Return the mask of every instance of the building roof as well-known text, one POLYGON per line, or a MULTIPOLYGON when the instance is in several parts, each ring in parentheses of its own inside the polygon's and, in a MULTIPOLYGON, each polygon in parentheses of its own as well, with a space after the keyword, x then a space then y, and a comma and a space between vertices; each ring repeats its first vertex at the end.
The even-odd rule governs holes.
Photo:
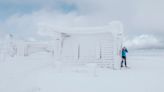
POLYGON ((59 34, 63 33, 68 34, 89 34, 104 33, 115 33, 113 34, 123 33, 123 27, 122 23, 117 21, 112 21, 114 22, 109 23, 109 25, 100 26, 84 27, 65 27, 67 26, 63 27, 46 25, 42 25, 42 26, 41 30, 44 31, 49 31, 50 33, 54 32, 54 34, 59 34))

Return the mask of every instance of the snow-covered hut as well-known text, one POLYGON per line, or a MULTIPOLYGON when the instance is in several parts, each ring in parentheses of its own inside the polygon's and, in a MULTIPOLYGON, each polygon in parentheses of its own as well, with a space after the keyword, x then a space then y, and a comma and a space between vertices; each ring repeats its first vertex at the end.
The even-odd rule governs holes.
MULTIPOLYGON (((119 22, 111 22, 110 24, 105 26, 87 27, 61 27, 45 26, 39 27, 40 29, 39 30, 44 32, 48 34, 46 34, 42 33, 45 35, 49 35, 48 31, 53 38, 56 38, 52 41, 54 42, 36 42, 38 41, 32 42, 24 42, 7 41, 11 48, 11 44, 13 44, 10 52, 15 52, 11 54, 13 55, 12 56, 17 54, 18 55, 22 55, 27 56, 31 53, 43 51, 50 52, 52 52, 56 60, 53 60, 65 64, 77 64, 84 65, 92 63, 90 64, 95 64, 99 66, 112 68, 113 69, 118 69, 120 66, 121 57, 120 54, 122 46, 123 27, 121 23, 119 22)), ((4 46, 7 48, 7 52, 9 50, 8 46, 4 46)))
POLYGON ((113 22, 109 24, 111 25, 96 27, 78 27, 66 28, 62 28, 54 29, 54 32, 56 32, 56 41, 56 51, 55 56, 57 57, 58 61, 65 63, 73 63, 84 64, 93 63, 102 66, 106 66, 111 68, 116 69, 120 67, 120 63, 121 59, 120 53, 122 46, 122 42, 123 28, 121 23, 119 22, 113 22))

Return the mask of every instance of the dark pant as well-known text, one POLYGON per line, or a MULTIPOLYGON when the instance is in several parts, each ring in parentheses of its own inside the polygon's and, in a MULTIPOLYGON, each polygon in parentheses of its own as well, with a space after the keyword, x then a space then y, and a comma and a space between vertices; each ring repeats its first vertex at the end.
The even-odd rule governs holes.
POLYGON ((126 57, 124 56, 122 56, 121 67, 123 67, 123 61, 125 64, 125 66, 127 66, 126 63, 126 57))

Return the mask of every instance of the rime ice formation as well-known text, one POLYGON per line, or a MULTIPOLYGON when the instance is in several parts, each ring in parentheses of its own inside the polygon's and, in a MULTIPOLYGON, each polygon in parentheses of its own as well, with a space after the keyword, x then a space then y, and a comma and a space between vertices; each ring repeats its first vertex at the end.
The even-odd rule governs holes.
POLYGON ((55 57, 53 62, 58 62, 66 64, 88 64, 90 63, 95 64, 102 67, 108 67, 114 69, 115 69, 119 68, 121 59, 120 54, 120 53, 122 46, 123 25, 118 21, 113 21, 115 22, 112 22, 108 25, 104 26, 88 27, 69 27, 65 28, 59 27, 61 28, 55 28, 48 26, 43 26, 39 29, 39 33, 43 35, 49 35, 54 38, 54 41, 48 42, 39 42, 35 41, 33 42, 17 41, 13 40, 13 35, 8 35, 10 36, 6 38, 6 42, 4 44, 4 51, 1 51, 1 57, 5 58, 8 56, 16 57, 17 56, 27 56, 33 53, 41 52, 45 52, 50 53, 55 57), (48 33, 43 33, 43 32, 47 32, 48 33))

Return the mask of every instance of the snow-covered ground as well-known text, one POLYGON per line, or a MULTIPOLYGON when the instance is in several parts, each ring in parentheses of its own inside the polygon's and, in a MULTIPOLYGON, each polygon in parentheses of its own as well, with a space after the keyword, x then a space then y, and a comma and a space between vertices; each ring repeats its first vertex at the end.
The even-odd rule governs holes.
POLYGON ((107 69, 103 69, 97 68, 93 65, 89 65, 84 67, 79 66, 75 68, 65 68, 58 62, 54 62, 54 58, 51 54, 43 53, 33 54, 27 57, 19 57, 15 58, 9 57, 0 62, 0 92, 164 92, 164 86, 163 88, 164 82, 164 50, 152 50, 148 51, 139 50, 135 51, 129 51, 127 64, 131 67, 128 69, 115 70, 107 69))

